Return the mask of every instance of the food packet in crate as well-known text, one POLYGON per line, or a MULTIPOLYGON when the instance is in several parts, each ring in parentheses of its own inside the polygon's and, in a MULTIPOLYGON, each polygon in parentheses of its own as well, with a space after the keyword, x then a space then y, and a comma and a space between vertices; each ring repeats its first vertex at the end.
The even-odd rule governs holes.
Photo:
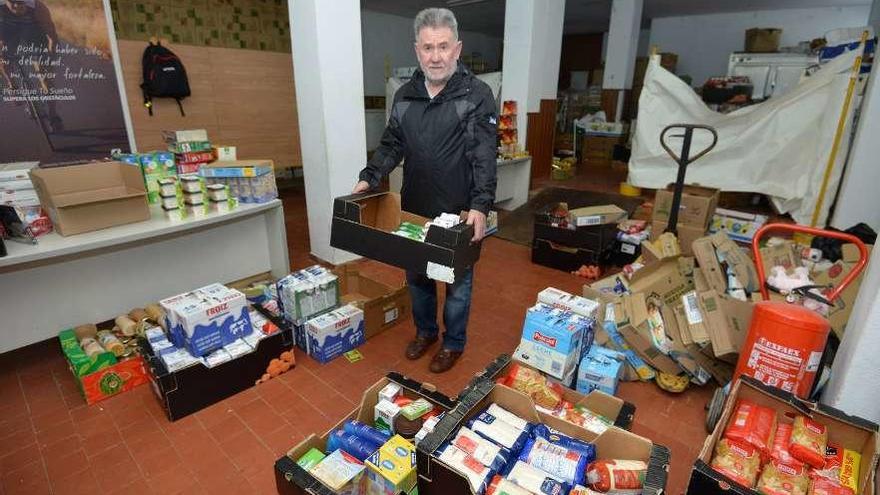
POLYGON ((848 490, 854 494, 858 489, 858 478, 861 462, 861 455, 857 452, 829 442, 826 447, 825 460, 824 466, 820 469, 812 469, 809 474, 811 478, 817 481, 821 479, 824 479, 831 483, 823 483, 826 485, 832 483, 848 490))
POLYGON ((724 438, 716 444, 715 455, 710 464, 713 469, 722 474, 748 488, 754 488, 761 462, 760 454, 757 448, 750 444, 724 438))
POLYGON ((812 481, 808 495, 855 495, 855 491, 847 487, 843 486, 837 482, 829 479, 819 478, 812 481))
POLYGON ((536 405, 549 410, 557 409, 563 399, 563 390, 561 385, 550 381, 539 371, 521 366, 516 362, 511 366, 507 375, 499 380, 500 383, 524 393, 532 398, 536 405))
POLYGON ((775 410, 766 407, 760 406, 753 402, 742 399, 737 402, 736 407, 724 432, 723 437, 732 440, 749 444, 757 448, 764 460, 769 459, 772 439, 776 429, 777 420, 775 410))
POLYGON ((803 463, 792 456, 789 451, 789 447, 793 425, 788 423, 778 423, 772 444, 771 453, 771 458, 780 462, 785 463, 799 469, 804 467, 803 463))
POLYGON ((774 459, 767 463, 764 467, 760 478, 757 484, 757 491, 763 495, 807 495, 810 481, 805 468, 802 464, 789 464, 774 459))
POLYGON ((486 491, 486 495, 532 495, 531 492, 506 479, 499 475, 495 475, 486 491))
POLYGON ((794 458, 809 465, 814 468, 823 468, 825 464, 825 455, 827 443, 827 428, 823 425, 819 424, 804 416, 797 416, 794 421, 791 438, 789 446, 789 451, 794 458))
POLYGON ((570 449, 558 444, 552 443, 546 439, 540 437, 529 439, 519 456, 519 460, 528 464, 572 485, 577 484, 583 481, 587 465, 590 459, 576 450, 570 449))
POLYGON ((598 460, 590 464, 586 473, 586 481, 590 489, 603 493, 611 493, 617 495, 637 495, 641 494, 647 472, 647 464, 641 461, 629 460, 598 460))

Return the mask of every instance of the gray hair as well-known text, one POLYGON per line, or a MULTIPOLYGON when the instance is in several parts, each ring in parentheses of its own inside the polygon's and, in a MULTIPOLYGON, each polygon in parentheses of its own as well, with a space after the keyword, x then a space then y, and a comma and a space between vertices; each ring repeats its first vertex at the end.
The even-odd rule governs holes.
POLYGON ((414 19, 414 33, 416 41, 422 28, 429 27, 435 28, 444 27, 449 28, 452 32, 455 40, 458 41, 458 24, 453 12, 445 8, 428 8, 419 12, 414 19))

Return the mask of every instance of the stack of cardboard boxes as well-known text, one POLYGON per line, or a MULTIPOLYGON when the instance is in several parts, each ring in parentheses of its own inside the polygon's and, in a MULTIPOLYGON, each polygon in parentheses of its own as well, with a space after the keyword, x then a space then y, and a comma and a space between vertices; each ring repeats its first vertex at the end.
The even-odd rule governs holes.
MULTIPOLYGON (((693 252, 691 247, 694 240, 704 236, 713 220, 720 194, 719 190, 695 186, 684 186, 678 216, 676 228, 683 254, 690 256, 693 252)), ((652 234, 654 240, 667 229, 673 198, 673 186, 671 185, 665 189, 658 190, 656 194, 652 219, 652 234)))
POLYGON ((615 205, 604 205, 570 209, 567 203, 555 203, 541 209, 535 216, 531 258, 533 263, 570 272, 577 270, 583 265, 597 265, 608 251, 613 248, 617 237, 617 224, 628 217, 628 212, 615 205))

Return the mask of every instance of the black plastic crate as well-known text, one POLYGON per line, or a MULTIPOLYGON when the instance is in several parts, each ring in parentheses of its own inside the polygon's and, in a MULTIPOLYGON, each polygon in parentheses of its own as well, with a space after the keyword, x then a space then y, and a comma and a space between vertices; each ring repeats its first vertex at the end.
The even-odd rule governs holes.
POLYGON ((536 264, 568 272, 572 272, 577 270, 583 265, 599 265, 601 258, 599 253, 586 249, 557 244, 545 239, 536 238, 533 242, 531 253, 531 261, 536 264))

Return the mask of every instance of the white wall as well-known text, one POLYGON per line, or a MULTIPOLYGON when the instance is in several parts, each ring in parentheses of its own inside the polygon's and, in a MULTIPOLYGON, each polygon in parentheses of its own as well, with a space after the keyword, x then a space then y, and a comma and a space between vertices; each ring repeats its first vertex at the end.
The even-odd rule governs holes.
POLYGON ((864 26, 868 21, 869 5, 859 6, 795 9, 659 18, 654 18, 651 25, 650 44, 657 45, 660 52, 673 52, 678 54, 677 73, 691 75, 695 85, 702 85, 708 77, 726 74, 730 52, 743 51, 745 31, 753 27, 778 27, 783 29, 781 45, 786 46, 823 36, 825 32, 835 28, 864 26))
MULTIPOLYGON (((413 19, 366 10, 362 10, 361 15, 364 79, 364 87, 365 95, 374 96, 385 96, 385 65, 387 56, 391 68, 417 65, 413 44, 413 19)), ((478 52, 491 68, 498 68, 503 39, 460 29, 459 36, 463 43, 463 54, 478 52)))
POLYGON ((875 32, 880 31, 880 0, 874 0, 872 4, 870 13, 869 18, 869 22, 874 28, 875 32))
POLYGON ((823 393, 821 401, 850 415, 855 415, 874 422, 880 422, 880 401, 876 392, 877 385, 880 381, 880 369, 877 365, 877 357, 880 352, 880 249, 874 249, 868 265, 843 338, 832 368, 832 376, 823 393))

